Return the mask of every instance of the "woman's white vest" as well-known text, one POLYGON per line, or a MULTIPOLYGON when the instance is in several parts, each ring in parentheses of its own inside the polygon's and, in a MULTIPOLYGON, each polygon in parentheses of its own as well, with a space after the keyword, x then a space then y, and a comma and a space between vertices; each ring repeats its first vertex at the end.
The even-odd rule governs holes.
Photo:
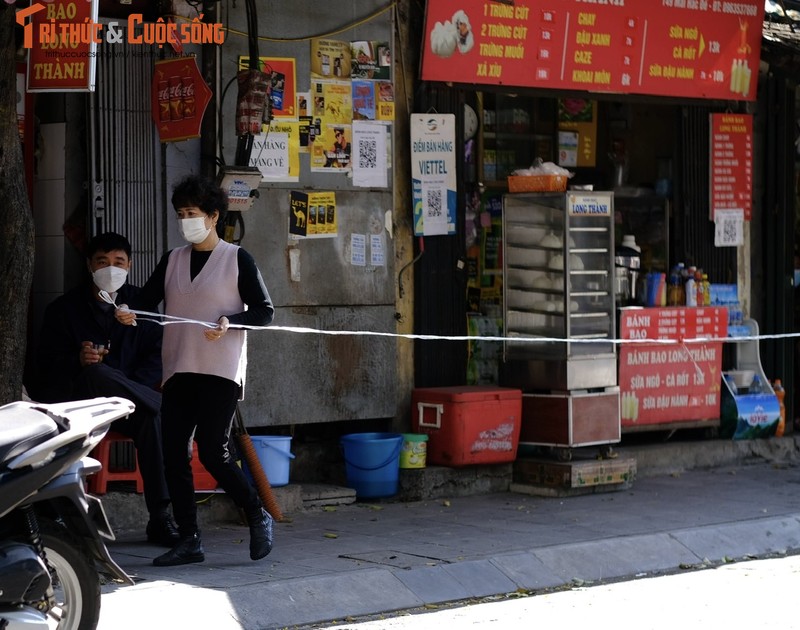
MULTIPOLYGON (((227 316, 246 310, 238 289, 238 247, 220 239, 199 274, 191 281, 190 276, 191 246, 176 248, 170 253, 165 276, 165 314, 215 323, 222 316, 227 316)), ((246 366, 246 334, 244 330, 230 328, 223 337, 216 341, 208 341, 203 334, 205 329, 199 325, 178 323, 164 326, 162 357, 164 383, 175 373, 199 373, 219 376, 244 385, 246 366)))

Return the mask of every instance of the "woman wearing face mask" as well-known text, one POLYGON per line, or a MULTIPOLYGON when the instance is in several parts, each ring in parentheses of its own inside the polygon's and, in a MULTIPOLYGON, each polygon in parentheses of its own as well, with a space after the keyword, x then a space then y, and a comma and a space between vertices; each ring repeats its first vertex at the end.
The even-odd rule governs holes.
MULTIPOLYGON (((192 436, 197 444, 200 461, 238 507, 245 511, 250 529, 250 558, 256 560, 265 557, 272 548, 273 520, 263 508, 257 492, 229 453, 229 442, 235 408, 244 387, 246 357, 244 329, 229 328, 229 324, 266 325, 273 321, 274 309, 260 273, 251 255, 241 248, 223 241, 219 236, 227 209, 227 196, 215 183, 192 175, 176 186, 172 198, 181 234, 191 244, 171 250, 161 260, 136 301, 127 305, 134 310, 153 311, 163 299, 166 315, 217 323, 213 329, 196 324, 176 324, 165 327, 163 350, 164 381, 163 388, 162 423, 166 475, 181 540, 172 550, 154 559, 155 566, 170 566, 204 561, 204 553, 198 527, 191 462, 192 436)), ((129 325, 135 321, 135 314, 120 308, 116 318, 129 325)))
POLYGON ((169 500, 164 475, 159 415, 161 404, 161 327, 153 322, 143 322, 135 328, 123 326, 114 317, 114 308, 98 296, 104 290, 121 301, 133 301, 140 288, 127 283, 127 276, 131 266, 131 245, 125 236, 110 232, 95 236, 87 245, 87 281, 56 299, 46 308, 36 356, 34 381, 26 383, 34 399, 44 402, 60 402, 104 396, 121 396, 133 401, 137 410, 127 418, 114 421, 112 429, 133 439, 144 486, 144 497, 150 516, 146 535, 150 542, 170 547, 177 543, 178 533, 167 511, 169 500))

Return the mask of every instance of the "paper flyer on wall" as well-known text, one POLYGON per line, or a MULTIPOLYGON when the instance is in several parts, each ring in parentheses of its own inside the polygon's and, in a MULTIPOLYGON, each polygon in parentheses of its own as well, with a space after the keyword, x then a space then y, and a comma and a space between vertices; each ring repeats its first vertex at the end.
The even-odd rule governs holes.
POLYGON ((312 141, 310 136, 310 132, 312 124, 311 107, 311 100, 309 92, 297 92, 297 109, 299 124, 299 153, 308 153, 310 150, 310 145, 312 141))
POLYGON ((355 79, 386 80, 391 79, 391 52, 388 42, 372 41, 354 41, 350 43, 351 53, 351 77, 355 79))
POLYGON ((718 247, 739 246, 744 244, 744 211, 741 207, 737 209, 717 209, 715 213, 715 240, 714 245, 718 247))
POLYGON ((311 76, 319 78, 349 78, 351 74, 351 50, 349 42, 323 39, 311 39, 310 67, 311 76))
POLYGON ((350 170, 352 146, 351 142, 352 126, 348 125, 331 124, 323 126, 316 135, 311 152, 310 166, 312 172, 345 172, 350 170))
POLYGON ((388 178, 386 158, 387 152, 387 124, 363 121, 354 121, 352 128, 353 139, 352 174, 353 186, 384 188, 388 186, 388 178))
POLYGON ((294 237, 311 238, 331 238, 337 236, 338 228, 338 222, 335 193, 331 191, 327 192, 317 192, 307 193, 299 191, 290 191, 289 235, 294 237))
POLYGON ((299 152, 299 123, 273 120, 269 127, 269 132, 255 135, 253 139, 253 148, 250 155, 249 166, 256 166, 262 174, 262 181, 285 182, 299 182, 300 169, 299 152))
POLYGON ((353 120, 376 120, 376 107, 375 82, 362 80, 352 80, 352 98, 353 120))
POLYGON ((312 108, 313 119, 320 119, 321 124, 331 124, 335 123, 348 124, 353 120, 351 81, 321 81, 317 80, 311 82, 312 108))
POLYGON ((353 233, 351 236, 351 265, 358 266, 366 266, 366 235, 353 233))

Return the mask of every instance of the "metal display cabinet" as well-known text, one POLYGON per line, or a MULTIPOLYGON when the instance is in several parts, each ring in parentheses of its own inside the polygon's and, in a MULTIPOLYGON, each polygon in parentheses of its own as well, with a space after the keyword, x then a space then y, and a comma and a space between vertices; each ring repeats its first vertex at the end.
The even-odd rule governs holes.
POLYGON ((606 444, 620 440, 619 393, 617 378, 615 334, 613 192, 582 192, 505 194, 503 204, 503 274, 505 342, 501 381, 504 386, 521 388, 524 396, 521 443, 567 447, 558 454, 563 459, 571 458, 569 447, 606 444))

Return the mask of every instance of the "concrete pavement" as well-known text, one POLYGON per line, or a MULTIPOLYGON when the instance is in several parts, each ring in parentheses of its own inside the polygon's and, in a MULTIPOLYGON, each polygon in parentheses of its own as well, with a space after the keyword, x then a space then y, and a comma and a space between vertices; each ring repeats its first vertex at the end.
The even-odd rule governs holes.
MULTIPOLYGON (((287 513, 286 522, 276 524, 276 543, 272 554, 258 563, 248 560, 248 528, 235 522, 225 495, 206 496, 201 508, 206 562, 182 567, 156 568, 150 562, 163 550, 144 543, 142 530, 118 529, 118 541, 109 545, 113 556, 139 582, 134 586, 104 586, 100 630, 153 627, 243 628, 249 630, 305 626, 404 609, 440 605, 447 602, 668 572, 745 558, 800 551, 800 462, 796 440, 788 438, 747 445, 720 441, 699 442, 692 457, 686 448, 659 448, 666 455, 621 449, 621 455, 636 455, 640 474, 629 489, 563 498, 547 498, 507 492, 409 502, 385 500, 325 506, 320 503, 287 513), (690 460, 713 463, 711 468, 695 467, 690 460)), ((106 509, 114 511, 119 501, 107 494, 106 509)))

